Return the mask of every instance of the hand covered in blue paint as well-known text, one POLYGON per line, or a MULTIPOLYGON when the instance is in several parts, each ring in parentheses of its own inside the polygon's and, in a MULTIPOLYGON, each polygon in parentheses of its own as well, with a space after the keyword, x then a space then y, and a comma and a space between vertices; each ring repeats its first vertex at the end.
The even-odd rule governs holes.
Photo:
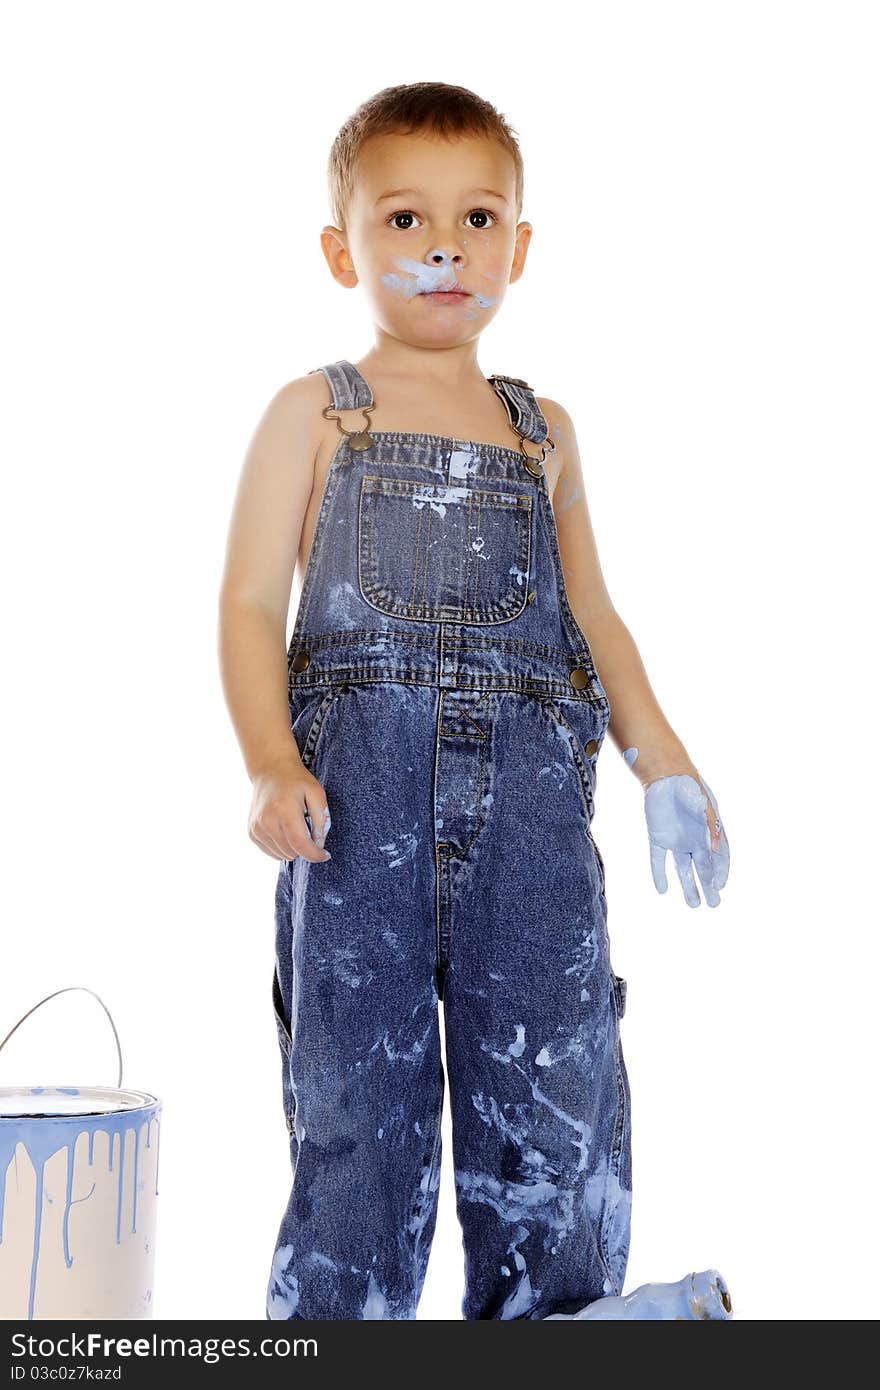
MULTIPOLYGON (((729 870, 729 845, 718 811, 717 803, 709 787, 694 768, 695 776, 680 773, 660 777, 648 783, 645 789, 645 810, 649 836, 652 874, 657 891, 663 893, 667 890, 666 853, 671 849, 687 904, 693 908, 701 904, 693 874, 693 863, 696 865, 707 905, 713 907, 720 903, 719 891, 726 884, 729 870)), ((639 754, 638 748, 632 745, 623 751, 624 760, 631 769, 639 754)))
POLYGON ((690 907, 698 907, 701 901, 692 873, 695 864, 707 906, 714 907, 720 903, 719 891, 727 881, 729 869, 729 847, 714 795, 703 779, 686 774, 675 774, 659 778, 649 783, 645 791, 645 811, 649 837, 652 875, 658 892, 663 893, 667 891, 666 854, 671 850, 686 902, 690 907))

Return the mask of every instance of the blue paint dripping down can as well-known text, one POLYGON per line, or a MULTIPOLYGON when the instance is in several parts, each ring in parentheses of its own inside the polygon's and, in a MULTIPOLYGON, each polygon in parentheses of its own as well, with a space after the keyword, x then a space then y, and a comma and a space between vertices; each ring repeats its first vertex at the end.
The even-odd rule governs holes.
MULTIPOLYGON (((94 991, 88 990, 102 1005, 113 1029, 119 1061, 117 1087, 64 1085, 0 1086, 0 1320, 138 1319, 153 1316, 153 1285, 161 1103, 155 1096, 137 1089, 122 1089, 122 1055, 118 1035, 109 1011, 94 991)), ((2 1040, 0 1049, 33 1011, 57 995, 83 986, 71 986, 48 995, 24 1015, 2 1040)))

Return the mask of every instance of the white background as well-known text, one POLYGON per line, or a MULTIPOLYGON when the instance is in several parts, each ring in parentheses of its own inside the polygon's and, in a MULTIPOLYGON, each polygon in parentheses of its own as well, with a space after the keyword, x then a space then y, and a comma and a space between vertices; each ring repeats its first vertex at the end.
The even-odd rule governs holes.
MULTIPOLYGON (((271 992, 275 869, 245 833, 251 792, 222 696, 216 652, 216 607, 229 513, 246 444, 267 401, 285 380, 370 347, 373 331, 362 297, 333 283, 320 251, 326 155, 338 127, 363 98, 389 84, 428 79, 463 84, 494 102, 520 134, 526 169, 524 216, 535 228, 526 269, 479 348, 481 370, 519 375, 569 408, 578 431, 593 519, 610 594, 636 639, 660 702, 719 801, 733 856, 721 907, 687 909, 673 873, 665 898, 651 883, 641 789, 609 740, 601 760, 595 835, 605 857, 614 966, 630 983, 623 1037, 634 1101, 634 1212, 628 1288, 716 1265, 729 1280, 737 1317, 765 1320, 875 1318, 876 709, 875 594, 878 339, 877 6, 857 3, 635 3, 415 9, 410 5, 79 3, 2 7, 3 239, 3 689, 0 1037, 35 1000, 66 984, 87 984, 108 1003, 124 1041, 125 1081, 163 1098, 156 1315, 262 1319, 269 1263, 290 1180, 271 992)), ((87 994, 66 994, 31 1018, 0 1055, 0 1083, 115 1083, 115 1055, 107 1020, 87 994)), ((459 1319, 462 1274, 447 1131, 441 1214, 419 1317, 459 1319)))

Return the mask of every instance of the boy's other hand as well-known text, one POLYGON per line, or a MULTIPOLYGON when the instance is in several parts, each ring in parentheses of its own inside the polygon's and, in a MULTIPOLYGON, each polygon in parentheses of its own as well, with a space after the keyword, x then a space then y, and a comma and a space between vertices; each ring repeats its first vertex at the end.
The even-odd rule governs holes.
POLYGON ((671 851, 686 902, 691 908, 700 906, 700 897, 693 876, 693 867, 697 870, 707 906, 716 907, 720 902, 720 890, 727 882, 730 858, 728 840, 718 812, 717 802, 707 783, 694 768, 694 775, 678 774, 662 776, 650 782, 645 789, 645 809, 650 845, 651 868, 655 886, 660 894, 667 891, 666 854, 671 851))
POLYGON ((282 860, 291 860, 299 856, 315 862, 325 862, 332 857, 323 845, 331 822, 325 791, 320 781, 304 767, 297 752, 270 764, 254 778, 254 790, 248 825, 249 836, 268 856, 282 860))

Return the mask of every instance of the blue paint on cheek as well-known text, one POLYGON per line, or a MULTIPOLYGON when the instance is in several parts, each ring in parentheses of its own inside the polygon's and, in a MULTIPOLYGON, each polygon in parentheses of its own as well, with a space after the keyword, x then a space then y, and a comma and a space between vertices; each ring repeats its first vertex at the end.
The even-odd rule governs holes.
POLYGON ((399 273, 387 272, 380 275, 380 282, 392 292, 405 298, 412 298, 422 293, 428 293, 450 287, 456 278, 455 270, 444 253, 442 265, 434 265, 408 257, 395 257, 393 262, 399 273))
MULTIPOLYGON (((453 287, 456 280, 456 271, 449 257, 438 247, 429 255, 441 257, 441 264, 432 264, 407 257, 395 257, 393 262, 398 271, 382 273, 379 278, 381 284, 388 290, 402 298, 411 299, 422 293, 428 293, 453 287)), ((497 298, 478 292, 472 292, 472 300, 481 310, 490 307, 497 302, 497 298)), ((464 315, 469 318, 475 317, 475 312, 469 308, 464 315)))

